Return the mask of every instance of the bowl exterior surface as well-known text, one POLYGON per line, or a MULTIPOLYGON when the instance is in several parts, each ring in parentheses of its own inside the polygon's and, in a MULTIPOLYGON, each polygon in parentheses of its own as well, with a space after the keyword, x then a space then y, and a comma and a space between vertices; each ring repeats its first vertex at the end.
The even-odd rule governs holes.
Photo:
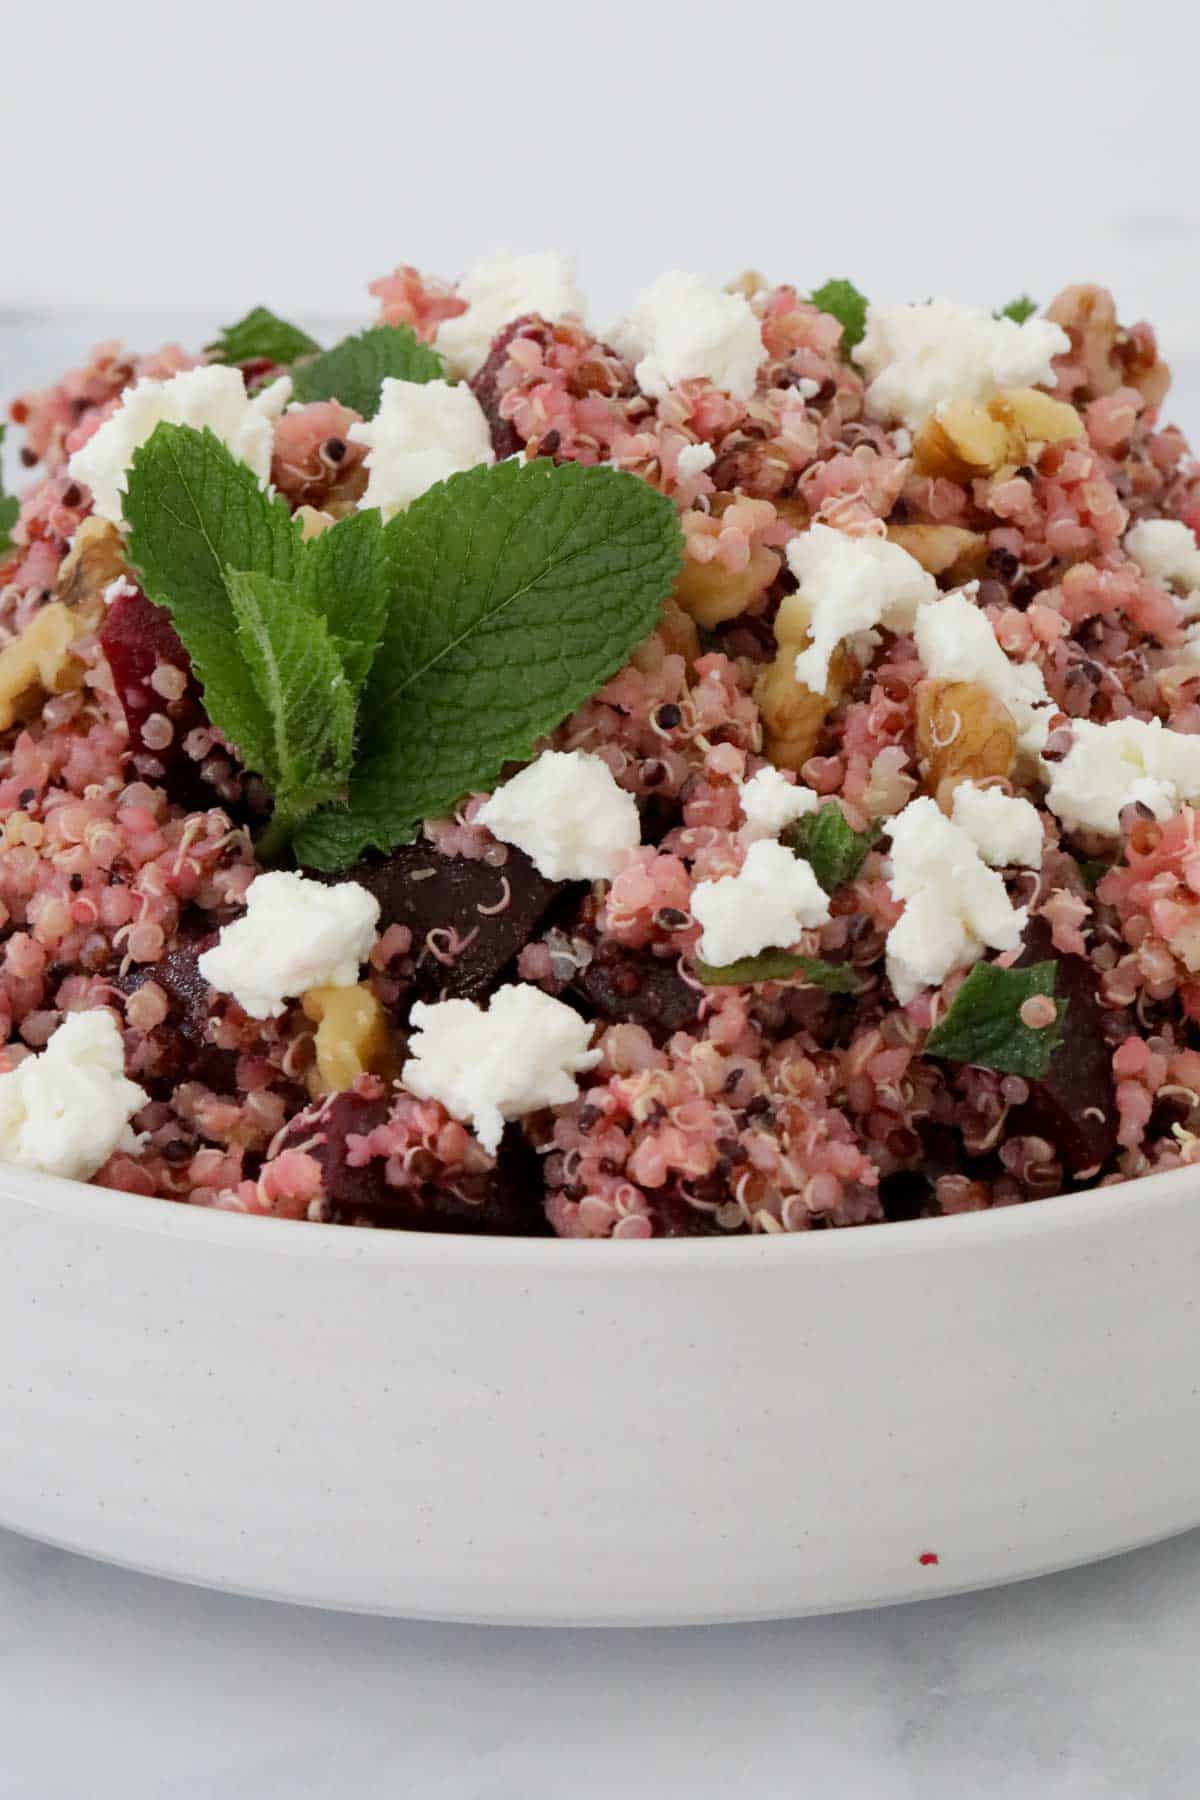
POLYGON ((2 1170, 0 1182, 0 1522, 73 1548, 170 1576, 302 1602, 415 1616, 536 1623, 670 1623, 780 1616, 925 1596, 1046 1571, 1200 1522, 1200 1351, 1194 1306, 1200 1272, 1200 1180, 1190 1172, 1002 1214, 782 1239, 596 1246, 414 1237, 209 1215, 2 1170))

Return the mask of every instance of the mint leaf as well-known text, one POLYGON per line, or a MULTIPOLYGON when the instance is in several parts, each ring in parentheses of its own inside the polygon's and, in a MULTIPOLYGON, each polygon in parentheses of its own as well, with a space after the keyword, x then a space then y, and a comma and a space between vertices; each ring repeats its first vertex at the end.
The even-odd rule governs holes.
POLYGON ((338 652, 322 620, 298 602, 293 587, 260 573, 229 570, 224 578, 236 624, 237 641, 262 702, 267 729, 259 742, 242 745, 243 752, 271 787, 276 814, 268 834, 271 850, 277 850, 293 828, 314 809, 345 792, 353 749, 355 701, 338 652))
MULTIPOLYGON (((17 521, 20 509, 20 503, 16 496, 7 496, 4 490, 2 468, 0 466, 0 554, 7 552, 12 546, 11 532, 17 521)), ((2 450, 6 429, 4 425, 0 423, 0 450, 2 450)))
POLYGON ((347 678, 355 697, 364 685, 378 647, 389 599, 389 565, 380 513, 375 507, 350 515, 305 544, 300 562, 297 592, 299 603, 322 619, 331 637, 340 645, 347 678))
POLYGON ((835 317, 842 325, 841 351, 845 357, 859 344, 865 334, 868 302, 865 296, 846 278, 828 280, 810 295, 811 302, 822 311, 835 317))
POLYGON ((829 893, 855 878, 868 852, 880 838, 882 827, 877 822, 860 834, 851 828, 836 801, 831 801, 787 827, 781 834, 781 841, 809 863, 821 887, 829 893))
POLYGON ((847 994, 859 992, 863 984, 854 969, 846 964, 837 964, 782 950, 769 950, 752 957, 745 958, 728 965, 709 965, 697 959, 694 970, 698 978, 705 986, 724 986, 788 980, 799 974, 805 983, 832 993, 847 994))
POLYGON ((384 529, 393 582, 387 623, 361 707, 360 758, 352 779, 349 808, 315 815, 297 839, 297 854, 319 868, 343 867, 369 846, 384 850, 412 836, 421 819, 446 812, 468 792, 491 787, 507 762, 528 760, 536 745, 619 668, 654 625, 682 565, 682 538, 673 504, 635 477, 606 468, 539 462, 476 467, 432 488, 384 529))
POLYGON ((256 571, 286 583, 294 582, 302 542, 283 499, 268 499, 251 470, 233 456, 211 431, 160 423, 150 439, 134 453, 123 511, 130 525, 129 556, 148 598, 168 609, 202 686, 208 716, 253 766, 256 751, 270 737, 270 719, 235 634, 235 618, 225 581, 225 570, 256 571))
POLYGON ((977 963, 963 983, 945 1017, 936 1024, 926 1039, 922 1054, 975 1065, 1036 1080, 1044 1079, 1061 1040, 1067 1001, 1057 1000, 1057 1017, 1051 1025, 1031 1029, 1020 1020, 1020 1008, 1033 995, 1055 996, 1057 965, 1052 959, 1020 968, 1005 969, 989 963, 977 963))
POLYGON ((1007 318, 1019 325, 1023 323, 1037 311, 1037 303, 1025 293, 1006 304, 995 316, 999 318, 1007 318))
POLYGON ((1077 858, 1077 867, 1082 881, 1089 892, 1095 892, 1099 883, 1116 865, 1111 861, 1104 859, 1095 859, 1077 858))
POLYGON ((331 349, 297 365, 292 371, 295 398, 303 403, 335 399, 369 420, 378 412, 383 379, 394 378, 414 382, 425 382, 445 376, 442 360, 434 350, 420 341, 407 325, 375 327, 348 338, 331 349))
POLYGON ((239 364, 264 359, 279 365, 286 365, 320 350, 319 344, 300 328, 282 319, 265 307, 256 307, 234 324, 223 328, 215 341, 206 346, 207 353, 216 363, 239 364))

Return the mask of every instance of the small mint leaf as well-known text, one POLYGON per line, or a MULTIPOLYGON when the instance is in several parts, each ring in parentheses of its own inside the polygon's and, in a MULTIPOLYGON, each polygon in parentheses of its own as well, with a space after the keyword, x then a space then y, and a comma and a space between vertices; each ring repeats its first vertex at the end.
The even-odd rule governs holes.
POLYGON ((348 682, 356 697, 364 685, 378 647, 387 610, 389 591, 389 568, 380 513, 375 507, 350 515, 305 544, 300 562, 297 592, 300 603, 320 618, 341 649, 348 682))
MULTIPOLYGON (((0 467, 0 554, 6 553, 12 546, 11 534, 19 516, 20 502, 16 497, 6 495, 4 489, 2 467, 0 467)), ((0 450, 1 452, 6 432, 6 427, 0 423, 0 450)))
POLYGON ((1001 968, 985 961, 976 964, 959 989, 948 1012, 929 1033, 922 1053, 1036 1080, 1044 1079, 1061 1040, 1067 1003, 1059 999, 1055 1021, 1046 1027, 1034 1028, 1024 1025, 1019 1014, 1025 1001, 1034 996, 1055 996, 1057 962, 1048 960, 1021 968, 1001 968))
POLYGON ((225 579, 236 624, 237 641, 263 705, 268 730, 260 744, 242 748, 269 783, 275 802, 275 821, 269 833, 273 847, 278 849, 285 834, 317 807, 345 792, 353 749, 355 704, 339 655, 322 619, 297 602, 294 588, 263 574, 228 570, 225 579))
POLYGON ((422 818, 444 814, 468 792, 492 787, 506 763, 528 760, 536 745, 626 662, 636 644, 652 630, 682 565, 682 537, 673 505, 641 480, 609 469, 539 462, 476 467, 432 488, 384 529, 393 582, 387 622, 361 708, 359 760, 352 778, 349 809, 315 815, 297 839, 298 855, 320 868, 341 867, 369 847, 385 850, 411 837, 422 818))
POLYGON ((1037 303, 1025 293, 1006 304, 995 316, 999 318, 1007 318, 1020 325, 1037 312, 1037 303))
POLYGON ((241 364, 263 359, 277 365, 288 365, 300 358, 320 351, 320 345, 300 328, 282 319, 265 307, 256 307, 234 324, 223 328, 214 342, 205 347, 213 361, 229 364, 241 364))
POLYGON ((860 992, 863 983, 852 967, 781 950, 769 950, 752 957, 745 958, 728 965, 712 965, 696 960, 695 967, 696 976, 705 986, 727 986, 789 980, 799 975, 805 985, 814 986, 836 994, 850 994, 860 992))
POLYGON ((433 349, 420 341, 407 325, 375 327, 343 341, 331 349, 297 365, 292 371, 295 399, 305 403, 334 399, 369 420, 377 414, 384 378, 395 378, 417 383, 445 377, 443 361, 433 349))
POLYGON ((846 278, 828 280, 810 295, 811 302, 821 310, 837 319, 842 326, 841 350, 844 357, 860 343, 865 334, 868 305, 867 298, 846 278))
POLYGON ((868 852, 880 838, 882 828, 877 822, 861 833, 853 831, 836 801, 831 801, 787 827, 781 834, 781 840, 799 856, 809 862, 819 883, 828 894, 856 877, 868 852))
POLYGON ((210 432, 163 423, 134 455, 123 512, 130 525, 129 556, 148 598, 168 610, 204 690, 205 707, 212 721, 252 764, 270 729, 260 694, 237 644, 234 615, 225 583, 225 570, 253 571, 294 583, 302 542, 283 499, 268 499, 253 473, 210 432))

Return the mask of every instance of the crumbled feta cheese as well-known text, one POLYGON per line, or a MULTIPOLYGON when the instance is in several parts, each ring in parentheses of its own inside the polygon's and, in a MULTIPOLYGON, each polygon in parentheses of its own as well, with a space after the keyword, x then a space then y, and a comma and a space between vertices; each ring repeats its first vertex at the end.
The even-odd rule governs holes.
POLYGON ((869 382, 865 403, 869 416, 916 429, 937 406, 953 400, 984 400, 1003 388, 1054 384, 1053 358, 1071 349, 1068 334, 1053 322, 1033 316, 1022 324, 940 298, 921 304, 869 307, 864 338, 851 354, 869 382))
POLYGON ((789 567, 799 583, 799 600, 808 614, 809 644, 796 658, 796 677, 815 693, 825 692, 832 654, 842 640, 881 625, 897 633, 911 630, 917 606, 938 596, 937 583, 906 550, 882 537, 853 536, 818 522, 789 541, 786 552, 789 567))
POLYGON ((548 880, 581 880, 612 879, 626 853, 640 846, 640 817, 634 797, 620 787, 602 757, 582 751, 565 752, 546 751, 509 781, 498 787, 475 815, 475 822, 486 826, 494 836, 523 850, 548 880))
POLYGON ((1072 744, 1063 760, 1046 766, 1050 783, 1045 802, 1069 830, 1090 830, 1106 836, 1119 836, 1121 809, 1133 802, 1141 802, 1161 821, 1188 804, 1200 802, 1200 737, 1164 728, 1160 722, 1125 718, 1105 724, 1071 720, 1072 744))
POLYGON ((251 1018, 280 1017, 287 1001, 318 987, 350 987, 358 983, 360 967, 376 943, 380 907, 374 896, 352 880, 329 886, 286 870, 259 875, 247 888, 245 915, 222 928, 217 944, 198 958, 199 974, 218 991, 230 994, 251 1018))
POLYGON ((1123 541, 1125 547, 1146 577, 1177 594, 1181 601, 1181 616, 1190 620, 1200 616, 1200 545, 1191 529, 1180 521, 1160 519, 1143 521, 1128 531, 1123 541))
POLYGON ((89 1180, 115 1151, 137 1147, 128 1122, 150 1100, 145 1090, 126 1078, 121 1032, 108 1010, 69 1013, 43 1050, 0 1077, 0 1161, 78 1180, 89 1180))
POLYGON ((500 253, 476 263, 458 284, 457 294, 468 303, 466 312, 440 324, 435 343, 453 373, 465 377, 473 375, 487 358, 495 336, 509 323, 531 312, 552 323, 568 315, 583 315, 587 304, 577 285, 574 260, 556 251, 525 254, 500 253))
POLYGON ((738 834, 742 841, 750 843, 763 839, 776 838, 786 826, 817 809, 818 795, 808 787, 789 781, 783 771, 769 764, 739 786, 739 799, 745 821, 738 834))
POLYGON ((695 275, 671 270, 658 277, 636 300, 630 313, 613 328, 609 339, 621 355, 635 364, 635 375, 643 392, 658 399, 687 380, 704 379, 744 401, 754 393, 758 368, 765 356, 760 324, 744 295, 717 290, 695 275))
POLYGON ((998 787, 983 787, 966 779, 955 785, 951 820, 970 836, 984 860, 995 869, 1016 866, 1039 870, 1042 866, 1044 843, 1041 821, 1036 807, 1029 800, 1008 794, 998 787))
POLYGON ((898 1001, 904 1006, 924 988, 939 985, 954 970, 975 962, 986 947, 1006 951, 1019 947, 1027 917, 1027 908, 1013 908, 1001 876, 984 862, 972 837, 959 825, 946 818, 933 799, 924 796, 912 801, 885 826, 891 837, 892 872, 889 883, 894 898, 905 901, 904 913, 886 937, 887 971, 898 1001))
POLYGON ((504 985, 493 994, 487 1009, 463 999, 413 1005, 410 1018, 415 1031, 401 1077, 404 1086, 418 1098, 438 1100, 453 1117, 472 1125, 480 1144, 492 1155, 498 1150, 505 1121, 545 1107, 567 1104, 578 1096, 577 1075, 595 1066, 602 1053, 589 1048, 592 1027, 568 1006, 530 984, 504 985))
POLYGON ((682 480, 691 479, 709 469, 716 459, 716 453, 708 443, 702 442, 688 445, 680 452, 677 461, 678 477, 682 480))
POLYGON ((270 473, 274 426, 293 392, 290 378, 282 376, 253 398, 248 397, 240 370, 214 364, 182 372, 162 381, 143 378, 125 393, 117 409, 69 460, 70 475, 91 489, 95 513, 117 525, 123 524, 122 501, 134 452, 149 439, 160 422, 211 430, 237 458, 246 463, 265 486, 270 473))
POLYGON ((698 884, 692 892, 692 915, 703 928, 698 954, 707 963, 724 966, 772 947, 790 948, 804 931, 826 923, 830 916, 828 899, 807 861, 796 856, 778 841, 764 840, 751 843, 739 873, 698 884))
POLYGON ((915 642, 921 660, 931 679, 975 683, 985 688, 1008 709, 1017 727, 1019 744, 1026 752, 1038 752, 1045 742, 1054 708, 1038 665, 1012 661, 1002 648, 985 613, 974 602, 978 584, 971 585, 920 607, 915 622, 915 642))
POLYGON ((367 445, 368 486, 358 504, 360 509, 378 507, 385 521, 406 508, 432 486, 458 472, 495 461, 489 426, 480 404, 469 387, 436 380, 423 383, 384 378, 379 410, 372 421, 352 425, 347 434, 351 441, 367 445))

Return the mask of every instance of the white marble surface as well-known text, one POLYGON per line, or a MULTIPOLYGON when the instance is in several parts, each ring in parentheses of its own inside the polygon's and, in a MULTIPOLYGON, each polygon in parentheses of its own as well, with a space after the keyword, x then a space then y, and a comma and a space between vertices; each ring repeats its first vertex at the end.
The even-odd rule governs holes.
POLYGON ((665 1632, 543 1632, 423 1625, 309 1612, 193 1590, 103 1567, 0 1532, 0 1798, 14 1800, 404 1800, 737 1800, 1184 1800, 1200 1789, 1200 1712, 1196 1700, 1200 1605, 1200 1533, 1103 1564, 1007 1589, 886 1611, 772 1625, 665 1632))

